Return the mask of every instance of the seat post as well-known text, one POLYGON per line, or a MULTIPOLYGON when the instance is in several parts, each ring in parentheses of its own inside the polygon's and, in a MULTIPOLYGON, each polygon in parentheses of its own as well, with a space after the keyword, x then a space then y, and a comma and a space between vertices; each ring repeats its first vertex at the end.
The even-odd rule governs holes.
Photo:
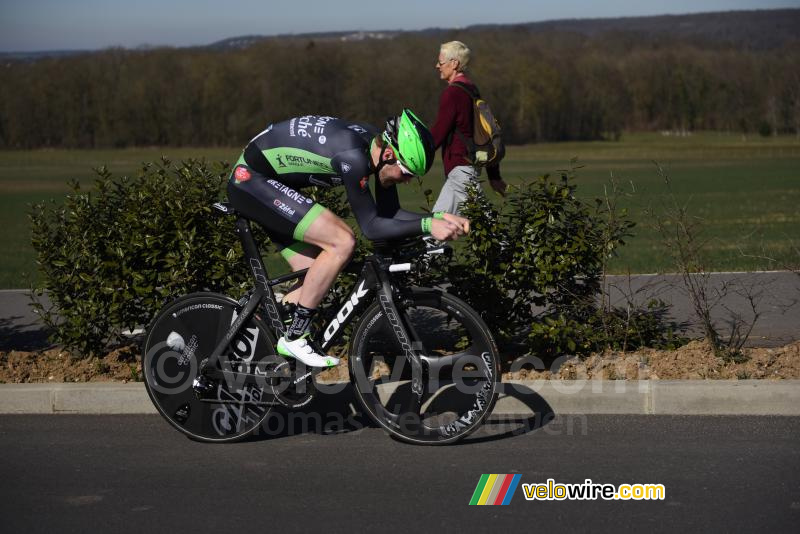
POLYGON ((239 238, 242 245, 246 261, 256 282, 256 289, 260 292, 264 290, 268 290, 268 280, 266 271, 263 265, 259 249, 253 237, 250 224, 248 220, 242 217, 238 217, 235 224, 235 230, 239 238))
POLYGON ((256 242, 252 235, 250 223, 245 217, 238 216, 235 225, 235 230, 241 242, 246 260, 255 282, 255 292, 253 297, 262 302, 267 314, 271 327, 277 332, 282 332, 285 328, 281 314, 278 308, 274 293, 270 286, 265 267, 262 262, 262 258, 256 242))

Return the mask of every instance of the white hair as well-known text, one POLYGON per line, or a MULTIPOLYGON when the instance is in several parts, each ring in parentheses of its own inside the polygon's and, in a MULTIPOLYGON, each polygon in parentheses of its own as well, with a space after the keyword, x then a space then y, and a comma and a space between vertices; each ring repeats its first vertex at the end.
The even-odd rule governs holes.
POLYGON ((458 71, 466 70, 468 64, 470 59, 470 50, 463 42, 457 41, 449 41, 451 42, 443 43, 440 47, 440 51, 444 56, 444 60, 457 60, 459 63, 458 71))

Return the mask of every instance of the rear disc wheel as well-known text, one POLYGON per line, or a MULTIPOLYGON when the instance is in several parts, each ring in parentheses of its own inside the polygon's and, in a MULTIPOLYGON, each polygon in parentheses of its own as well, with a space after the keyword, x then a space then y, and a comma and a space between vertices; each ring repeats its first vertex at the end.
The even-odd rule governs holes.
POLYGON ((264 323, 254 316, 240 330, 220 357, 216 368, 227 371, 225 378, 218 379, 198 376, 202 366, 238 316, 239 308, 236 301, 220 294, 212 293, 195 293, 177 299, 164 307, 151 324, 146 333, 142 357, 143 376, 148 394, 161 415, 175 428, 195 440, 211 442, 227 442, 241 439, 257 429, 275 403, 267 378, 267 368, 277 364, 272 335, 264 323), (261 375, 247 383, 243 380, 245 373, 261 375))

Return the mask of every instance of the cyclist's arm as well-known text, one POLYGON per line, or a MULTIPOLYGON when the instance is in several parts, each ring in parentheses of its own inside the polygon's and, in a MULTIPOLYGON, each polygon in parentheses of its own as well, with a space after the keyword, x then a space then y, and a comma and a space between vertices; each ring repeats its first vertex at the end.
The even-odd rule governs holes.
POLYGON ((411 220, 392 217, 387 217, 385 212, 380 213, 371 193, 367 182, 362 186, 360 180, 346 180, 344 185, 352 211, 363 234, 370 240, 390 240, 419 235, 424 235, 421 215, 411 220))
POLYGON ((468 219, 456 215, 443 212, 432 214, 428 213, 426 214, 411 212, 400 208, 396 184, 387 188, 381 187, 376 187, 376 202, 379 215, 389 217, 391 217, 396 220, 408 220, 419 221, 422 226, 422 219, 429 219, 431 223, 429 228, 427 222, 423 227, 423 233, 431 233, 436 232, 435 227, 441 223, 433 222, 438 219, 448 221, 463 231, 463 234, 459 232, 458 236, 469 233, 470 225, 468 219))
POLYGON ((361 150, 352 150, 338 155, 334 160, 334 168, 348 169, 342 175, 343 183, 351 209, 364 236, 371 240, 394 240, 423 234, 422 216, 409 219, 395 217, 399 208, 396 191, 392 192, 387 196, 381 196, 380 209, 373 196, 368 185, 371 177, 369 161, 361 150))
POLYGON ((430 216, 425 214, 417 213, 405 210, 400 207, 399 199, 396 184, 389 187, 376 186, 375 197, 376 205, 379 216, 402 220, 408 220, 419 221, 424 218, 430 216))

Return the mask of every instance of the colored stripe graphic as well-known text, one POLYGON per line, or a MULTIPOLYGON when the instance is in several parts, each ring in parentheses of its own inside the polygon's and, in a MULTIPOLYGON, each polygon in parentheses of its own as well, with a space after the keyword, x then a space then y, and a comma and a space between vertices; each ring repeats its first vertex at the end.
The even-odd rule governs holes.
POLYGON ((480 479, 474 491, 469 505, 508 505, 512 498, 521 477, 519 474, 514 475, 510 474, 483 474, 480 479))
POLYGON ((502 487, 506 475, 498 474, 495 482, 491 491, 490 492, 485 504, 490 505, 494 505, 498 495, 502 487))
POLYGON ((469 504, 472 505, 477 505, 481 495, 489 476, 488 474, 482 474, 478 484, 476 487, 471 500, 469 504))
POLYGON ((478 504, 481 505, 485 505, 493 487, 498 475, 496 474, 490 474, 480 498, 478 504))
POLYGON ((521 474, 515 474, 510 484, 503 502, 501 503, 504 505, 510 504, 512 498, 521 479, 521 474))
POLYGON ((504 475, 501 488, 492 504, 497 505, 502 505, 510 484, 513 479, 513 475, 509 474, 504 475))

